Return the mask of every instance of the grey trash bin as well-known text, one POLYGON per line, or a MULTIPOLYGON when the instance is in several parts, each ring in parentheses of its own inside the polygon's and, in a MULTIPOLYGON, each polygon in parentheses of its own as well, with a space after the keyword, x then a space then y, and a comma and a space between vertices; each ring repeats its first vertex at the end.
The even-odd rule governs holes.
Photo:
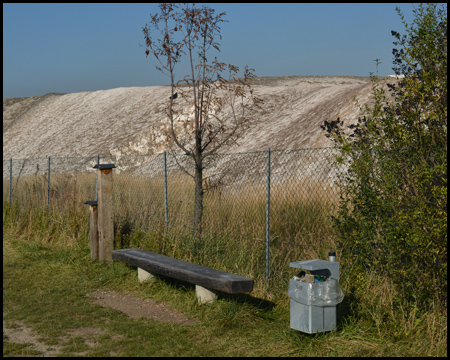
POLYGON ((339 263, 330 261, 316 259, 304 261, 291 262, 289 266, 310 271, 312 276, 319 275, 325 277, 325 281, 319 282, 305 282, 296 277, 289 280, 290 312, 290 327, 297 330, 311 334, 318 332, 330 331, 336 328, 336 305, 343 300, 344 295, 337 281, 339 278, 339 263))

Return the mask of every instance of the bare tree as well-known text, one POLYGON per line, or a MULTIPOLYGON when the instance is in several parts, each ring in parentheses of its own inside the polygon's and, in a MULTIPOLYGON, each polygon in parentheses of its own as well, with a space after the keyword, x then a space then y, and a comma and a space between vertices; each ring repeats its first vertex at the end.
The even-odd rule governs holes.
POLYGON ((260 100, 255 94, 248 81, 255 77, 253 69, 245 68, 242 78, 236 78, 240 71, 237 66, 219 62, 215 56, 213 61, 208 61, 211 51, 220 51, 217 39, 221 40, 219 23, 227 21, 222 19, 225 13, 215 14, 215 10, 206 6, 199 8, 192 4, 181 7, 177 4, 165 3, 159 5, 160 13, 151 16, 151 21, 143 29, 146 45, 146 55, 153 54, 159 63, 155 68, 170 77, 171 93, 165 110, 168 117, 168 134, 179 148, 194 159, 194 173, 187 171, 194 179, 195 185, 194 236, 200 241, 202 228, 204 184, 203 171, 206 165, 205 159, 219 150, 224 145, 236 140, 250 124, 245 114, 255 106, 259 107, 260 100), (189 68, 188 74, 182 79, 175 81, 175 68, 183 59, 184 54, 189 68), (229 73, 227 79, 221 75, 225 72, 229 73))

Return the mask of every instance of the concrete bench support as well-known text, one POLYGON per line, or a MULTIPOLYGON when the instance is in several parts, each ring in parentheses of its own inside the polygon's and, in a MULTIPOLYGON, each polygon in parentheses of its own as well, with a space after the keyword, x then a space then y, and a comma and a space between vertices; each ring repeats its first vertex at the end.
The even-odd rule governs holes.
POLYGON ((217 297, 217 291, 210 289, 205 288, 199 285, 195 286, 197 298, 199 304, 212 303, 217 297))
POLYGON ((140 268, 138 268, 138 279, 140 283, 145 283, 143 282, 151 281, 155 279, 155 275, 140 268))

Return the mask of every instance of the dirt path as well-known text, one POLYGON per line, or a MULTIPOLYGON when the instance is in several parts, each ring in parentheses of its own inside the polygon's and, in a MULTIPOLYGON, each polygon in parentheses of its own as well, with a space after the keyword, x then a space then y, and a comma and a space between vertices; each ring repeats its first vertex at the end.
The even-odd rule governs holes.
MULTIPOLYGON (((104 291, 98 290, 87 295, 92 299, 92 304, 96 304, 104 307, 109 307, 122 312, 132 318, 138 318, 143 317, 167 323, 174 323, 184 325, 192 325, 198 323, 198 320, 188 317, 182 313, 175 311, 168 306, 162 303, 157 303, 150 299, 140 299, 132 296, 111 291, 104 291)), ((39 340, 41 336, 33 331, 22 323, 18 321, 10 322, 3 321, 3 335, 7 337, 5 340, 11 343, 26 344, 30 344, 27 349, 38 351, 43 354, 36 356, 51 357, 56 357, 65 345, 60 345, 67 342, 70 338, 81 337, 84 343, 90 348, 95 348, 97 342, 95 338, 106 333, 104 330, 97 328, 81 328, 70 330, 66 335, 59 338, 59 344, 49 346, 39 340)), ((88 351, 75 352, 74 355, 81 356, 85 355, 88 351)), ((113 339, 119 339, 123 336, 112 336, 113 339)), ((111 351, 111 356, 116 355, 111 351)))
MULTIPOLYGON (((3 335, 7 337, 8 342, 20 344, 30 344, 26 349, 31 350, 38 351, 42 354, 35 356, 48 357, 56 357, 65 345, 61 345, 71 338, 76 337, 82 337, 85 344, 90 348, 95 347, 96 343, 95 337, 105 334, 104 330, 97 328, 80 328, 69 331, 66 336, 59 338, 60 344, 48 345, 40 341, 40 335, 36 333, 19 321, 14 321, 13 326, 8 327, 3 320, 3 335)), ((85 355, 88 351, 76 352, 75 355, 81 356, 85 355)))
POLYGON ((192 325, 199 322, 195 319, 189 318, 182 313, 175 311, 168 306, 162 303, 157 304, 156 302, 150 299, 142 299, 136 298, 130 295, 126 295, 111 291, 99 291, 92 292, 89 296, 94 298, 93 304, 94 303, 104 307, 109 307, 122 312, 132 318, 138 318, 143 317, 153 319, 157 321, 181 324, 184 325, 192 325))

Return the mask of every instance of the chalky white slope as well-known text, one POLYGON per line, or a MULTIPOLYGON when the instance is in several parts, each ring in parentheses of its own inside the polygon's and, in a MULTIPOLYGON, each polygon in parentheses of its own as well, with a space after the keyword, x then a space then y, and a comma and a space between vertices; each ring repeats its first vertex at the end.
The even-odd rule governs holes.
MULTIPOLYGON (((56 157, 129 154, 146 154, 160 152, 169 148, 170 144, 163 130, 167 125, 163 110, 169 98, 170 88, 166 86, 120 88, 101 91, 75 93, 60 95, 52 94, 39 98, 25 98, 17 101, 4 100, 3 158, 32 158, 52 156, 56 157), (4 106, 7 101, 13 105, 4 106), (23 108, 21 113, 20 105, 23 101, 23 108)), ((263 108, 250 115, 253 125, 237 142, 221 149, 221 153, 233 153, 264 150, 268 148, 279 149, 314 148, 332 146, 331 141, 325 137, 320 127, 325 120, 335 120, 338 116, 348 124, 355 121, 360 113, 359 107, 354 103, 354 95, 359 99, 360 105, 370 101, 371 84, 369 78, 337 76, 290 76, 258 78, 253 86, 256 93, 264 100, 263 108)), ((179 152, 177 148, 173 146, 172 151, 179 152)))

